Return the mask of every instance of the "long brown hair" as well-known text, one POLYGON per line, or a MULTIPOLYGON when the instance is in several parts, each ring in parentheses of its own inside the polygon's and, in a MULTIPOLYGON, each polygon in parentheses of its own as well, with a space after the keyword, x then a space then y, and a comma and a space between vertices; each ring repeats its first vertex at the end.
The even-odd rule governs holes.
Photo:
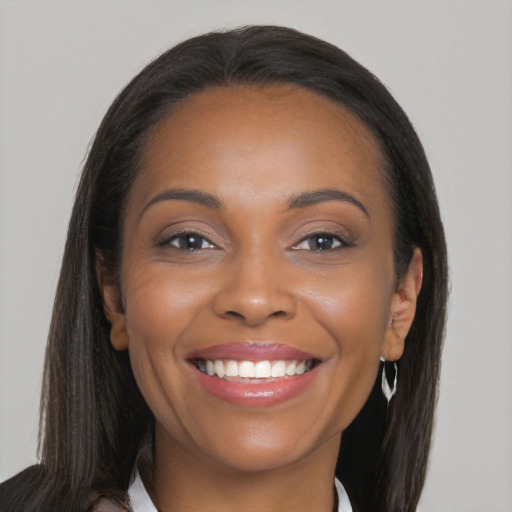
POLYGON ((126 491, 138 452, 151 446, 152 416, 134 382, 127 353, 116 353, 109 341, 109 324, 104 315, 95 266, 99 260, 107 279, 118 280, 122 240, 121 223, 128 193, 140 167, 141 152, 153 127, 187 97, 208 88, 236 84, 288 83, 313 90, 349 108, 372 132, 385 159, 384 173, 395 219, 394 256, 396 271, 400 276, 410 262, 414 247, 419 247, 423 253, 424 275, 415 317, 399 367, 398 390, 388 409, 377 383, 361 413, 344 433, 336 472, 346 486, 356 511, 406 512, 415 510, 424 483, 436 401, 447 298, 447 266, 445 241, 432 176, 421 144, 405 113, 378 79, 339 48, 318 39, 284 27, 257 26, 212 33, 183 42, 154 60, 128 84, 111 106, 98 131, 85 165, 72 213, 47 348, 42 403, 41 453, 44 472, 33 510, 59 509, 59 504, 67 503, 70 511, 83 507, 91 489, 126 491))

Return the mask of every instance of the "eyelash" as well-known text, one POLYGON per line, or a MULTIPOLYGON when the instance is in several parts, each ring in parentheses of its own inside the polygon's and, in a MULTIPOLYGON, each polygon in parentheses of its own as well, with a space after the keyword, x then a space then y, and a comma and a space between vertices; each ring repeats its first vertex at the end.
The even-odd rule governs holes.
POLYGON ((217 248, 207 237, 195 231, 186 230, 166 236, 156 242, 156 247, 170 247, 177 250, 182 250, 192 252, 196 252, 201 250, 217 248), (208 247, 183 247, 180 242, 184 242, 187 243, 187 238, 189 238, 189 243, 193 243, 194 238, 197 241, 208 244, 208 247), (173 242, 179 242, 175 246, 173 242))
MULTIPOLYGON (((185 230, 164 237, 156 243, 156 247, 170 247, 174 249, 192 252, 208 249, 214 249, 217 247, 207 237, 198 232, 185 230), (200 242, 200 247, 193 247, 194 242, 200 242), (203 247, 204 242, 207 246, 203 247)), ((309 250, 317 253, 321 252, 330 251, 353 246, 345 238, 337 234, 328 232, 317 232, 309 234, 292 247, 293 250, 309 250), (322 241, 326 243, 327 247, 321 247, 322 241), (308 247, 301 247, 303 243, 308 243, 308 247), (316 247, 312 246, 312 242, 316 240, 316 247)))
POLYGON ((312 233, 301 239, 296 245, 291 248, 294 250, 310 250, 317 253, 321 252, 337 250, 342 248, 351 247, 353 244, 348 241, 343 237, 337 234, 328 232, 315 232, 317 233, 312 233), (322 248, 317 246, 316 248, 311 246, 311 241, 316 239, 318 246, 319 240, 323 239, 328 241, 332 245, 334 245, 334 247, 331 246, 322 248), (300 245, 305 244, 303 243, 308 243, 309 248, 302 247, 301 249, 300 245))

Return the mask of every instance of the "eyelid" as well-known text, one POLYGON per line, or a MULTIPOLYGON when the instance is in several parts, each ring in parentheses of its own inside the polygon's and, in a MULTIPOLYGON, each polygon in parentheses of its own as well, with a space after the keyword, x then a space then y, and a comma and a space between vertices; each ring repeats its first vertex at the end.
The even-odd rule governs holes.
POLYGON ((323 229, 308 233, 300 238, 298 242, 294 244, 291 248, 293 250, 309 250, 315 253, 314 249, 300 249, 298 246, 307 241, 308 239, 321 236, 331 237, 338 241, 339 245, 335 247, 328 249, 324 249, 323 251, 331 250, 335 250, 341 248, 348 247, 352 247, 354 244, 345 236, 339 233, 323 229))
POLYGON ((178 248, 170 243, 181 236, 190 235, 196 235, 200 237, 210 245, 210 247, 206 248, 199 249, 199 250, 216 249, 217 245, 211 241, 209 237, 204 234, 199 230, 195 229, 180 229, 180 230, 165 234, 157 239, 154 246, 161 247, 170 247, 174 249, 181 250, 186 250, 179 247, 178 248))

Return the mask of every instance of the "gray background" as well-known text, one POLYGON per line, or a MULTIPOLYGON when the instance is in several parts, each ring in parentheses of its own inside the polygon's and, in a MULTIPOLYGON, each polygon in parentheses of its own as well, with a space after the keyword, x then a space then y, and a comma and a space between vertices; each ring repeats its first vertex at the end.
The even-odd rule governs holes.
POLYGON ((149 59, 181 39, 215 28, 253 23, 273 23, 291 26, 331 41, 349 52, 384 81, 410 116, 424 144, 434 172, 449 243, 452 290, 435 439, 427 485, 422 500, 422 512, 465 511, 511 512, 512 508, 512 201, 512 3, 508 1, 405 1, 277 0, 97 1, 70 1, 0 1, 0 478, 6 478, 35 461, 39 393, 46 334, 69 214, 77 179, 88 144, 115 94, 149 59))

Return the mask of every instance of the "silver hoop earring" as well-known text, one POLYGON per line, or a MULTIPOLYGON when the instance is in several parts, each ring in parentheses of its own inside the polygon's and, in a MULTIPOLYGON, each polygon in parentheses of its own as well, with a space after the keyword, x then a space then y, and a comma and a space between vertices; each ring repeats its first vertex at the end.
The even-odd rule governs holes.
POLYGON ((386 373, 386 360, 382 357, 379 359, 383 362, 382 377, 381 383, 382 387, 382 391, 388 403, 388 405, 393 396, 396 394, 397 388, 398 368, 396 362, 393 363, 394 369, 394 380, 392 388, 389 384, 386 373))

